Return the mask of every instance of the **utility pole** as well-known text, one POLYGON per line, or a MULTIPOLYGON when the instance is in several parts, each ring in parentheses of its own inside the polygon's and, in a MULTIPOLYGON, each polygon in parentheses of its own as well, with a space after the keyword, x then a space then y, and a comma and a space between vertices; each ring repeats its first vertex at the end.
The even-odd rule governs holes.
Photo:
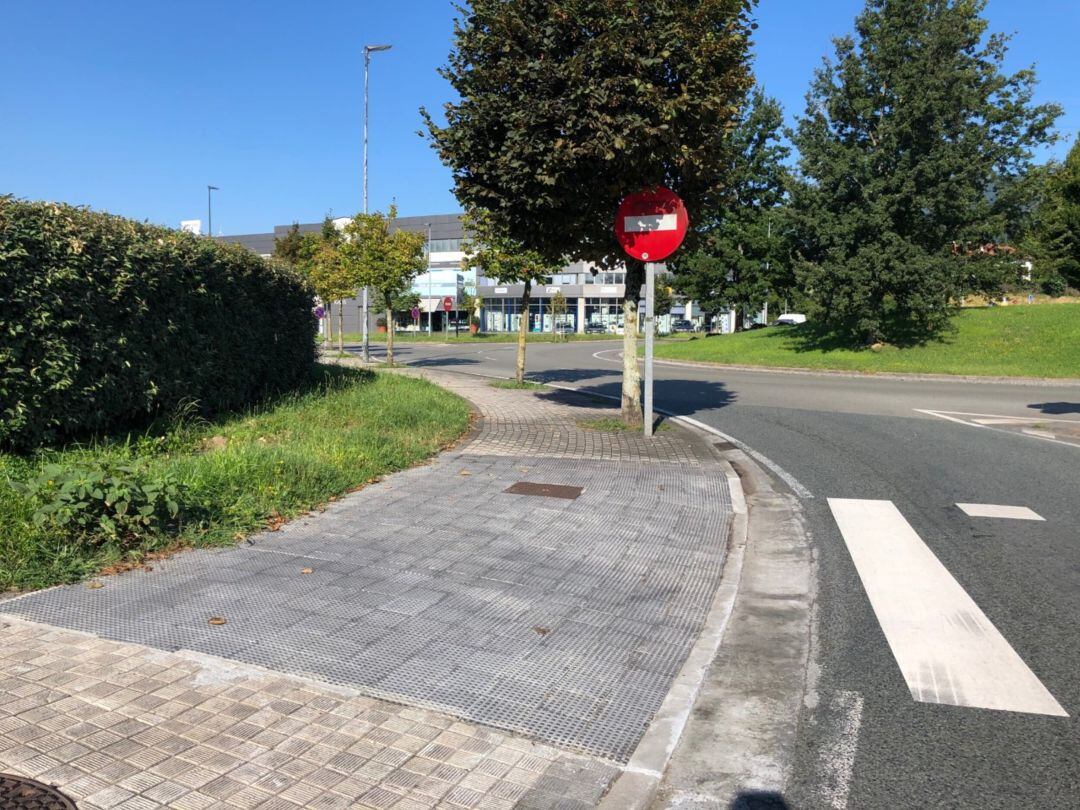
POLYGON ((207 185, 208 201, 208 235, 213 238, 212 219, 212 211, 211 192, 215 190, 220 190, 219 188, 211 185, 207 185))
POLYGON ((429 294, 428 298, 429 320, 428 327, 429 339, 433 334, 433 314, 434 310, 432 302, 432 279, 431 256, 431 241, 432 227, 431 223, 427 223, 427 267, 429 294))
MULTIPOLYGON (((363 126, 362 195, 363 213, 368 214, 368 159, 369 83, 369 70, 371 53, 391 50, 392 45, 387 44, 381 45, 364 45, 364 111, 363 126)), ((365 284, 362 293, 362 354, 364 363, 370 362, 369 325, 369 290, 365 284)))

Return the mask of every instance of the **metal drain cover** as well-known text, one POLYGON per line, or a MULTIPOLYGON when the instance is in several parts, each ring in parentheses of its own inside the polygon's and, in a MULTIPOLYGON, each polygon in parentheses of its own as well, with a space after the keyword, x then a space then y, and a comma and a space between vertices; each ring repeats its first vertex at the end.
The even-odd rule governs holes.
POLYGON ((76 803, 55 788, 32 779, 6 774, 0 774, 0 807, 4 810, 77 810, 76 803))
POLYGON ((583 487, 527 482, 518 482, 503 491, 509 494, 540 496, 574 500, 579 497, 583 491, 583 487))

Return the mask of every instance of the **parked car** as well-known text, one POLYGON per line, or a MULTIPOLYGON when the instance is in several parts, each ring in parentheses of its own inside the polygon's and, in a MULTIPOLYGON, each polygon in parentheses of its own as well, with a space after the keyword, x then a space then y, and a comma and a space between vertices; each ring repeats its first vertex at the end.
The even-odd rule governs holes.
POLYGON ((602 323, 589 323, 585 325, 584 330, 585 334, 604 334, 608 332, 607 326, 602 323))
POLYGON ((574 333, 575 329, 573 323, 561 323, 555 325, 554 330, 556 334, 566 335, 574 333))
POLYGON ((797 325, 807 322, 807 318, 805 314, 795 313, 787 313, 778 317, 776 321, 776 325, 784 326, 797 325))
POLYGON ((673 319, 671 325, 671 332, 693 332, 697 330, 693 322, 687 319, 673 319))

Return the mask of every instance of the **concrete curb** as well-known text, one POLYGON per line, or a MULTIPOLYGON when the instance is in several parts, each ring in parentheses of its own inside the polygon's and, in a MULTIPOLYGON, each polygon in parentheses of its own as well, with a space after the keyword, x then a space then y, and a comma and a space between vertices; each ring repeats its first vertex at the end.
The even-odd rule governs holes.
POLYGON ((1080 378, 1010 377, 897 372, 865 372, 828 369, 811 369, 792 367, 777 367, 714 363, 705 361, 683 361, 655 358, 654 362, 671 366, 780 374, 811 376, 842 377, 862 379, 878 379, 900 381, 924 381, 1022 385, 1080 387, 1080 378))

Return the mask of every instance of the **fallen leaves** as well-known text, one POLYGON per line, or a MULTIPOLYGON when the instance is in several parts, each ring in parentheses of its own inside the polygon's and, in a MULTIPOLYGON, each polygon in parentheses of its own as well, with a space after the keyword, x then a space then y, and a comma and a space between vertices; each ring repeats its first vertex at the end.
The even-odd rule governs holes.
POLYGON ((545 627, 537 625, 530 628, 542 637, 547 635, 551 632, 550 628, 545 627))
POLYGON ((217 626, 225 625, 227 623, 225 618, 215 616, 210 618, 208 622, 210 625, 217 626))
POLYGON ((314 573, 313 569, 309 567, 308 567, 301 569, 300 574, 303 575, 308 575, 314 573))

